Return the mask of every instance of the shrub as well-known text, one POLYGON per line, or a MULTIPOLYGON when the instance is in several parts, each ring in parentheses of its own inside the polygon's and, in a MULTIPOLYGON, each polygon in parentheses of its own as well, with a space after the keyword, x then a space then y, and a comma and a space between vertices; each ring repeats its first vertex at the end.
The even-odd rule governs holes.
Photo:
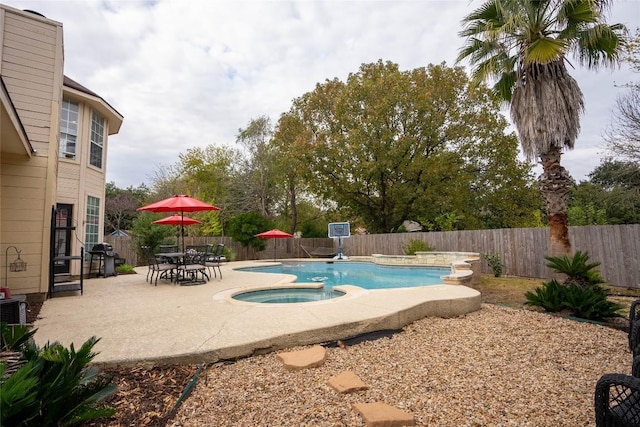
POLYGON ((4 322, 0 322, 1 347, 2 351, 7 351, 18 352, 22 351, 25 345, 30 342, 33 335, 35 334, 36 330, 31 330, 27 325, 9 325, 4 322))
POLYGON ((433 251, 433 248, 426 242, 422 240, 416 239, 412 239, 407 242, 407 244, 403 245, 403 250, 405 255, 415 255, 416 252, 426 252, 433 251))
POLYGON ((546 312, 558 312, 564 309, 565 307, 564 301, 566 300, 566 287, 555 280, 544 283, 541 287, 537 287, 533 292, 529 291, 525 293, 526 300, 525 304, 538 306, 543 308, 546 312))
POLYGON ((236 255, 234 251, 230 247, 226 246, 223 249, 222 254, 226 259, 228 261, 235 261, 236 257, 236 255))
POLYGON ((557 272, 567 276, 564 282, 565 286, 575 283, 583 287, 605 283, 596 267, 600 266, 600 262, 588 263, 589 256, 587 252, 578 251, 570 258, 566 255, 559 257, 546 257, 545 259, 548 261, 547 266, 553 269, 557 272))
POLYGON ((68 350, 59 343, 47 344, 40 350, 31 340, 23 345, 23 354, 28 362, 10 376, 5 376, 5 364, 0 364, 0 424, 5 425, 36 426, 69 426, 81 424, 85 421, 110 416, 116 411, 112 408, 98 406, 99 402, 116 391, 116 386, 110 383, 111 380, 100 375, 98 369, 88 365, 96 355, 92 350, 99 339, 92 337, 84 343, 76 353, 73 343, 68 350))
POLYGON ((501 261, 501 256, 499 253, 495 253, 492 255, 487 253, 483 253, 482 255, 484 259, 485 259, 492 270, 495 277, 499 277, 502 275, 502 271, 503 265, 501 261))
POLYGON ((597 320, 619 316, 617 311, 623 308, 620 304, 607 300, 607 291, 600 286, 584 287, 574 282, 567 288, 565 304, 566 308, 570 310, 574 316, 586 319, 597 320))
POLYGON ((134 274, 135 272, 134 267, 130 265, 126 264, 125 264, 118 266, 116 269, 118 274, 134 274))
POLYGON ((573 316, 591 320, 602 320, 608 318, 621 316, 616 312, 623 306, 608 300, 607 290, 599 285, 604 282, 596 268, 601 263, 588 263, 589 254, 578 251, 573 257, 547 257, 549 267, 567 276, 566 280, 562 284, 555 280, 545 283, 531 292, 525 292, 526 304, 539 306, 550 312, 558 312, 564 310, 570 311, 573 316))

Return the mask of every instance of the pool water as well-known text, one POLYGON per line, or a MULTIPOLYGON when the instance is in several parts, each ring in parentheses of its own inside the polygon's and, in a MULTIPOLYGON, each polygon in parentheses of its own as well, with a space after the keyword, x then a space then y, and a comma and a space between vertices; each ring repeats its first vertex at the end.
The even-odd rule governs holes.
POLYGON ((320 289, 296 288, 286 288, 284 289, 272 289, 244 292, 233 297, 234 299, 247 302, 262 303, 297 303, 321 301, 339 297, 344 295, 344 293, 333 289, 326 290, 321 288, 320 289))
POLYGON ((367 262, 360 262, 345 261, 341 262, 307 262, 285 263, 281 265, 243 268, 238 270, 250 272, 282 273, 296 275, 297 282, 304 283, 314 282, 323 283, 325 289, 341 285, 353 285, 368 289, 382 289, 433 285, 442 283, 441 276, 450 274, 450 268, 399 266, 384 266, 367 262))

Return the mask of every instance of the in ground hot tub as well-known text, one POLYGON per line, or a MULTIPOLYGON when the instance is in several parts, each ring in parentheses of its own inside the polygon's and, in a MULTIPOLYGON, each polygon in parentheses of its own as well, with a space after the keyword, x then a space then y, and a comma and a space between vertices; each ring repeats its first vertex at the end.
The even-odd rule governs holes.
POLYGON ((282 288, 280 289, 267 289, 243 292, 233 296, 233 299, 246 302, 263 303, 298 303, 322 301, 343 296, 345 292, 332 289, 314 288, 282 288))

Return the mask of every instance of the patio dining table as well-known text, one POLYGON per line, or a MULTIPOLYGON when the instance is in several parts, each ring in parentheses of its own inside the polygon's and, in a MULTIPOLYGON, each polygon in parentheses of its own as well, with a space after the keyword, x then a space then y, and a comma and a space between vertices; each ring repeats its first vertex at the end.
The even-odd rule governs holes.
POLYGON ((167 252, 165 253, 158 253, 157 256, 166 259, 168 263, 177 265, 175 278, 177 284, 183 285, 204 284, 210 279, 206 271, 206 267, 195 259, 188 252, 167 252), (198 273, 201 273, 202 278, 198 280, 198 273))

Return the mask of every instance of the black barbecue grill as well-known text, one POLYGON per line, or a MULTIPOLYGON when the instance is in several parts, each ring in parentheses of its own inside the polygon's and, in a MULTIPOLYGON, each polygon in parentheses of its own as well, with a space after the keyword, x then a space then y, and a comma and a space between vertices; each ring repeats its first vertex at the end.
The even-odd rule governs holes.
POLYGON ((113 246, 104 242, 94 245, 90 251, 90 265, 89 276, 90 278, 93 271, 93 262, 94 260, 98 261, 96 277, 101 276, 105 277, 117 275, 117 272, 115 268, 115 259, 119 256, 113 250, 113 246))

